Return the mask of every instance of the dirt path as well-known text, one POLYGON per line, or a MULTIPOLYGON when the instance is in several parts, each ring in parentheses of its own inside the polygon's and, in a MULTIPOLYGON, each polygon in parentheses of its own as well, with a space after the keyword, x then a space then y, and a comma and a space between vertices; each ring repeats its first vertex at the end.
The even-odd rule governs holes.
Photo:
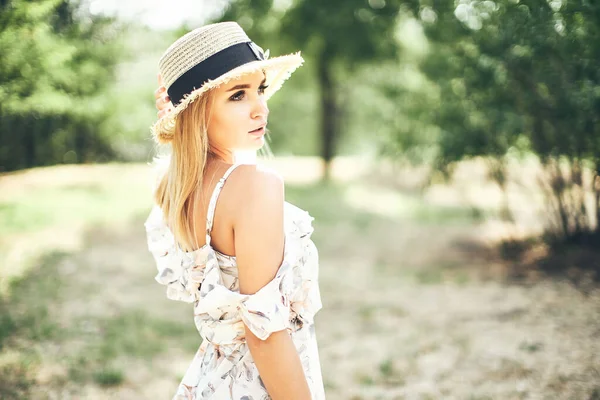
MULTIPOLYGON (((475 263, 453 247, 456 242, 472 239, 473 233, 463 227, 378 226, 374 224, 360 237, 341 233, 340 228, 324 227, 334 238, 321 247, 321 284, 324 308, 316 319, 321 358, 328 399, 590 399, 597 384, 600 361, 600 292, 585 297, 567 283, 541 282, 528 287, 479 280, 468 270, 475 263)), ((150 339, 161 349, 132 351, 123 345, 125 356, 114 356, 110 363, 124 374, 123 382, 110 390, 88 381, 73 398, 99 399, 168 398, 186 368, 197 340, 188 305, 165 300, 163 289, 153 281, 153 263, 146 251, 139 220, 124 232, 96 231, 89 234, 87 250, 63 261, 61 269, 67 279, 63 293, 68 298, 61 308, 61 314, 69 317, 65 324, 88 323, 87 330, 102 335, 102 322, 141 314, 135 325, 158 320, 158 328, 169 331, 169 325, 177 326, 175 337, 157 337, 137 326, 127 325, 116 331, 116 340, 131 341, 150 339)), ((62 389, 68 392, 74 389, 68 382, 62 389)), ((85 343, 82 350, 74 351, 73 356, 86 352, 85 343)))
MULTIPOLYGON (((291 200, 307 209, 316 217, 314 239, 319 249, 321 262, 320 285, 324 307, 316 318, 320 355, 328 399, 573 399, 592 400, 600 398, 600 290, 585 295, 566 282, 545 280, 525 285, 504 282, 501 278, 502 265, 494 259, 483 259, 477 250, 485 243, 491 226, 467 219, 438 217, 434 222, 390 216, 379 210, 369 211, 348 200, 348 188, 290 187, 291 200), (329 203, 322 208, 311 207, 325 198, 329 203)), ((169 399, 199 344, 189 305, 167 300, 163 288, 153 280, 155 267, 146 246, 142 222, 145 215, 139 215, 129 222, 87 231, 82 250, 61 258, 45 270, 60 280, 49 313, 60 334, 37 341, 42 360, 36 374, 37 383, 31 399, 169 399)), ((376 190, 361 190, 374 195, 376 190)))

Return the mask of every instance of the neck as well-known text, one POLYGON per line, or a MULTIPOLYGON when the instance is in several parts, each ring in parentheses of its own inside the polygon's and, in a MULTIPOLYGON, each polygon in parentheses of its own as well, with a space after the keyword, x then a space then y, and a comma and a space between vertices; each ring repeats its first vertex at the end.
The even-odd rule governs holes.
POLYGON ((246 151, 242 150, 234 151, 229 151, 225 152, 216 150, 218 149, 213 149, 208 155, 208 162, 212 162, 215 161, 230 164, 240 163, 249 164, 257 164, 257 151, 246 151))
POLYGON ((230 164, 234 164, 235 162, 235 155, 234 153, 230 151, 224 152, 217 149, 213 149, 208 155, 208 161, 217 161, 224 162, 230 164))

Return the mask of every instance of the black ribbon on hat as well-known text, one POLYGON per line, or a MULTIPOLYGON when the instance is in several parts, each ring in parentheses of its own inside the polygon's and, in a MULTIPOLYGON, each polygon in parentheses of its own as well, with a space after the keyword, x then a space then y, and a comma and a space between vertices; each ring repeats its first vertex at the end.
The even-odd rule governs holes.
POLYGON ((190 69, 177 79, 169 88, 167 92, 174 107, 176 107, 183 99, 184 95, 188 94, 195 90, 200 88, 209 80, 213 80, 235 68, 253 61, 261 60, 265 59, 264 54, 260 48, 252 42, 246 42, 233 45, 214 54, 190 69))

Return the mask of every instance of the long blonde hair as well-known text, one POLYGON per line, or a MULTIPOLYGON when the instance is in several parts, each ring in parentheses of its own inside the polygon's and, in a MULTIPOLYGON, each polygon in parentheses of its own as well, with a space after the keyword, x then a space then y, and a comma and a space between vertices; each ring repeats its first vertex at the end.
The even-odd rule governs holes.
MULTIPOLYGON (((154 163, 158 170, 159 177, 154 194, 154 202, 161 207, 165 221, 173 233, 176 242, 186 251, 196 250, 199 246, 195 229, 195 225, 190 217, 194 208, 193 196, 202 186, 207 159, 211 151, 208 136, 208 129, 210 118, 210 111, 214 97, 214 91, 210 90, 196 99, 177 116, 172 137, 168 138, 172 150, 170 155, 155 157, 154 163)), ((269 159, 274 156, 266 140, 264 146, 257 152, 261 158, 269 159)), ((269 138, 268 130, 265 138, 269 138)), ((162 141, 168 141, 162 136, 162 141)))
MULTIPOLYGON (((208 128, 213 97, 212 91, 208 91, 195 100, 178 115, 175 122, 174 132, 171 142, 172 151, 170 156, 163 158, 162 162, 168 162, 166 170, 160 177, 154 193, 154 200, 162 209, 165 221, 172 231, 176 242, 187 252, 198 248, 195 232, 195 226, 190 217, 194 209, 193 194, 198 192, 202 185, 207 159, 210 152, 208 136, 208 128)), ((160 163, 161 159, 155 159, 155 162, 160 163)))

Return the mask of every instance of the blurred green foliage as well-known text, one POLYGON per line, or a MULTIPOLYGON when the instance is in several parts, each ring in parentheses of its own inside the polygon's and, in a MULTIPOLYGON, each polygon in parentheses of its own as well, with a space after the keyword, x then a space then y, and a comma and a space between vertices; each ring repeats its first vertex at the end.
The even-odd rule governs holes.
POLYGON ((102 125, 107 115, 107 103, 111 100, 101 94, 111 84, 121 47, 118 37, 119 30, 113 19, 88 15, 78 1, 58 0, 9 0, 1 3, 0 9, 0 170, 12 170, 34 166, 70 162, 94 161, 116 157, 107 137, 102 134, 102 125))
MULTIPOLYGON (((485 156, 492 176, 503 188, 506 183, 506 158, 516 154, 533 153, 541 160, 545 174, 545 187, 562 233, 569 235, 589 230, 591 221, 600 219, 599 194, 592 210, 583 205, 583 196, 576 193, 591 189, 583 185, 584 168, 593 171, 593 181, 600 178, 600 46, 600 4, 582 0, 517 0, 440 2, 429 0, 340 0, 324 2, 313 0, 231 0, 218 20, 236 20, 259 45, 277 55, 301 50, 306 63, 270 102, 270 145, 277 154, 320 155, 327 163, 334 155, 370 152, 390 158, 432 164, 435 170, 450 171, 455 162, 471 157, 485 156)), ((132 22, 126 29, 113 19, 89 14, 80 1, 48 0, 39 1, 14 0, 1 2, 0 24, 0 170, 9 170, 53 163, 99 161, 107 159, 148 160, 154 148, 148 128, 156 118, 152 94, 156 86, 157 60, 171 42, 196 26, 183 26, 171 32, 156 31, 132 22)))
POLYGON ((558 156, 593 159, 600 155, 600 36, 600 3, 581 0, 557 1, 536 0, 502 1, 486 1, 464 2, 422 2, 420 14, 426 34, 433 48, 422 64, 422 71, 440 88, 440 105, 432 115, 433 122, 441 128, 439 137, 440 163, 445 164, 469 156, 489 155, 502 156, 515 147, 530 150, 543 158, 558 156))
MULTIPOLYGON (((439 128, 431 143, 436 149, 435 167, 442 170, 467 157, 482 156, 489 158, 491 176, 503 187, 506 183, 506 156, 531 152, 539 158, 543 171, 541 182, 549 203, 548 225, 558 239, 600 236, 600 194, 600 96, 600 3, 583 0, 556 1, 538 0, 521 0, 434 2, 424 0, 414 12, 418 14, 432 50, 421 64, 421 70, 439 89, 439 102, 430 111, 430 122, 439 128), (593 192, 593 206, 588 206, 586 192, 593 192), (592 179, 586 182, 584 169, 591 171, 592 179)), ((409 148, 411 136, 398 133, 395 140, 409 148)))
MULTIPOLYGON (((308 86, 312 97, 299 95, 300 107, 295 110, 309 109, 317 133, 318 145, 316 151, 326 163, 325 178, 328 173, 327 165, 338 152, 350 100, 344 82, 352 77, 357 68, 365 64, 372 64, 385 60, 395 60, 400 50, 394 33, 402 2, 398 0, 378 1, 350 0, 336 1, 302 0, 294 1, 283 7, 270 0, 233 0, 219 20, 238 20, 254 41, 271 47, 269 42, 276 42, 276 54, 301 50, 311 67, 303 69, 310 75, 312 85, 308 86)), ((296 118, 298 125, 306 130, 305 119, 296 118)))

